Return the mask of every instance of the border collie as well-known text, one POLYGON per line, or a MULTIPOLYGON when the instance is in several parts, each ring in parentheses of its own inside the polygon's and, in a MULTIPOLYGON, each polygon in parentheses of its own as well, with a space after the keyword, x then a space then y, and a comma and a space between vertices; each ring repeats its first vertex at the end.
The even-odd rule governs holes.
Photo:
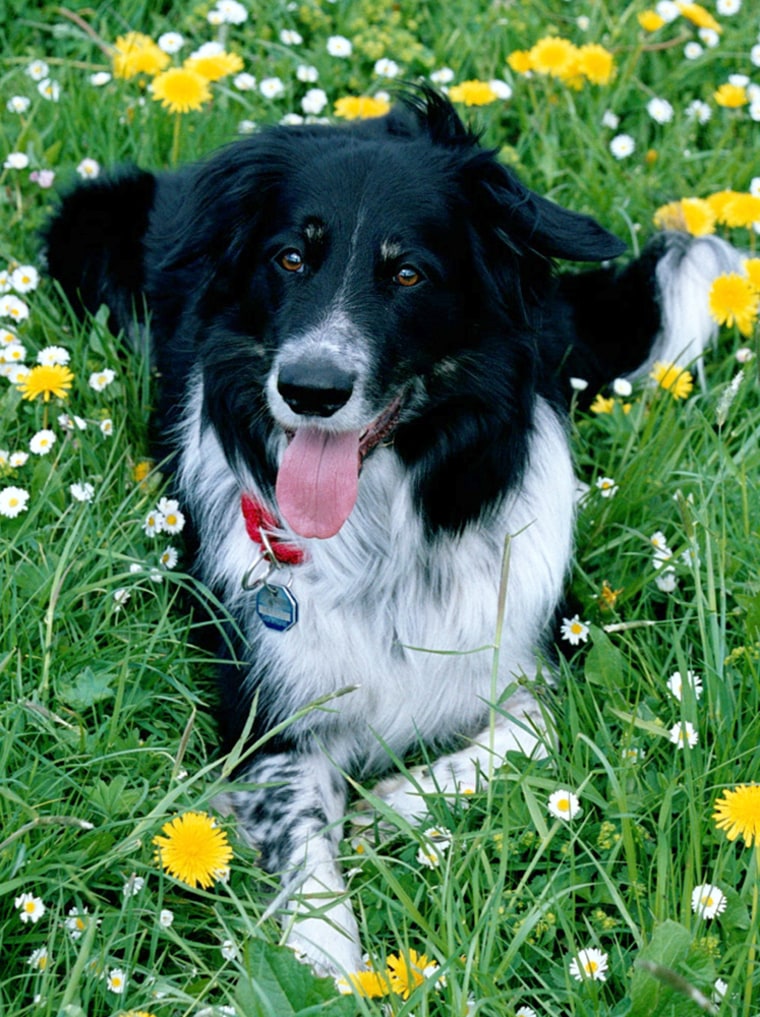
POLYGON ((426 792, 452 793, 491 774, 510 752, 539 756, 547 748, 546 724, 534 688, 571 558, 575 485, 565 423, 569 376, 586 378, 592 394, 612 378, 645 370, 655 357, 685 363, 699 357, 713 330, 705 305, 709 280, 735 263, 734 251, 719 240, 664 233, 625 267, 604 266, 557 275, 553 261, 605 262, 622 254, 625 245, 590 217, 571 212, 532 192, 464 127, 448 101, 426 89, 409 90, 387 116, 344 126, 309 125, 268 128, 184 169, 156 174, 131 167, 77 187, 63 199, 45 234, 49 270, 80 311, 109 307, 112 326, 148 346, 161 383, 156 429, 197 542, 195 572, 226 604, 239 644, 222 674, 221 727, 228 747, 247 731, 257 751, 245 756, 229 798, 242 830, 283 883, 279 903, 289 941, 322 970, 352 971, 362 966, 357 928, 337 863, 348 780, 377 776, 411 749, 422 746, 431 765, 382 782, 377 793, 406 817, 424 813, 426 792), (498 606, 501 574, 508 575, 505 604, 498 606), (499 637, 498 674, 488 650, 499 637))

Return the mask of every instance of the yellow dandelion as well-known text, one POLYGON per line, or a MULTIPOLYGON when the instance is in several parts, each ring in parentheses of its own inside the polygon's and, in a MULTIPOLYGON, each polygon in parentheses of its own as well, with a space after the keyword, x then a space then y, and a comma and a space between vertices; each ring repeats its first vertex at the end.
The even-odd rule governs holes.
POLYGON ((187 68, 171 68, 154 78, 151 87, 153 99, 160 102, 171 113, 185 113, 199 110, 212 97, 207 78, 187 68))
POLYGON ((134 1010, 130 1010, 123 1013, 119 1017, 155 1017, 155 1015, 149 1012, 145 1011, 134 1010))
POLYGON ((524 75, 533 70, 533 61, 531 51, 517 50, 511 53, 507 58, 507 64, 515 73, 524 75))
POLYGON ((339 992, 347 994, 353 990, 358 995, 365 998, 379 998, 389 995, 392 991, 390 980, 388 973, 381 973, 373 971, 360 971, 349 974, 346 978, 340 979, 338 983, 339 992))
POLYGON ((716 221, 715 211, 707 201, 693 196, 669 203, 657 209, 653 217, 653 222, 657 228, 677 230, 688 233, 694 236, 702 236, 714 233, 716 221))
POLYGON ((424 955, 410 949, 408 955, 392 955, 386 960, 392 989, 404 999, 408 999, 410 994, 438 967, 424 955))
POLYGON ((561 37, 547 36, 537 41, 530 51, 533 70, 540 74, 560 78, 570 77, 575 72, 576 66, 577 48, 568 40, 561 37))
POLYGON ((751 288, 760 294, 760 257, 744 259, 743 267, 747 275, 747 280, 751 288))
POLYGON ((348 120, 372 118, 384 115, 389 112, 390 106, 388 101, 368 96, 347 96, 338 99, 335 103, 334 112, 336 116, 348 120))
POLYGON ((467 106, 479 106, 486 105, 496 100, 498 97, 488 82, 472 79, 453 86, 449 90, 449 98, 454 102, 462 103, 467 106))
POLYGON ((661 28, 666 23, 664 18, 654 10, 649 9, 640 13, 637 17, 639 24, 644 31, 650 32, 654 32, 661 28))
POLYGON ((760 785, 740 785, 734 789, 725 791, 722 797, 716 801, 713 817, 717 828, 723 830, 730 841, 741 838, 748 847, 760 844, 760 785))
POLYGON ((729 227, 752 227, 754 223, 760 221, 760 197, 749 193, 735 192, 723 203, 721 220, 729 227))
POLYGON ((720 325, 731 327, 735 324, 743 336, 750 336, 757 318, 760 301, 760 296, 747 278, 737 273, 729 273, 717 277, 713 282, 709 294, 709 311, 714 320, 720 325))
POLYGON ((184 61, 183 68, 192 71, 209 81, 217 81, 231 74, 240 72, 244 66, 243 60, 237 54, 224 52, 205 56, 191 57, 184 61))
POLYGON ((127 79, 142 73, 146 74, 152 77, 166 68, 170 62, 170 56, 166 53, 148 36, 138 32, 131 32, 117 38, 112 56, 114 77, 127 79))
POLYGON ((600 392, 594 399, 589 408, 591 412, 598 414, 611 414, 613 411, 615 403, 615 399, 612 397, 603 397, 600 392))
POLYGON ((687 398, 693 389, 693 376, 689 371, 671 363, 664 363, 658 361, 654 365, 650 375, 658 384, 661 388, 669 392, 676 401, 687 398))
POLYGON ((695 3, 682 1, 675 4, 683 16, 699 28, 706 29, 710 29, 718 33, 722 33, 722 27, 710 13, 702 5, 695 3))
POLYGON ((226 833, 217 827, 213 818, 202 812, 190 812, 177 816, 162 827, 163 836, 155 836, 152 842, 157 848, 155 858, 168 874, 192 887, 208 888, 217 880, 226 876, 233 853, 228 843, 226 833))
POLYGON ((727 205, 740 193, 730 189, 726 189, 714 193, 710 195, 705 199, 714 212, 718 223, 725 223, 725 210, 727 205))
POLYGON ((749 103, 749 99, 746 88, 742 85, 739 85, 727 82, 722 85, 714 92, 713 97, 716 103, 725 108, 739 108, 749 103))
POLYGON ((608 85, 614 76, 615 68, 613 54, 599 44, 591 43, 583 46, 578 50, 577 65, 579 71, 590 83, 598 85, 608 85))
POLYGON ((610 611, 614 609, 619 595, 623 592, 623 588, 613 589, 610 585, 606 578, 603 582, 601 591, 597 599, 599 606, 602 611, 610 611))
POLYGON ((59 364, 44 365, 40 364, 31 368, 18 384, 18 388, 23 398, 27 400, 32 400, 41 396, 44 402, 48 402, 53 396, 60 399, 66 398, 71 387, 74 376, 67 366, 59 364))

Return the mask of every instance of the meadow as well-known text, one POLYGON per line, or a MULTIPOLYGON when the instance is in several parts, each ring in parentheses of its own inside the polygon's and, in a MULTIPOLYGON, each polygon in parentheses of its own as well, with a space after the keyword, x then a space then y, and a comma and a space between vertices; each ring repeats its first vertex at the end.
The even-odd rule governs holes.
POLYGON ((382 1015, 397 1017, 695 1017, 758 1017, 760 1006, 760 410, 757 367, 760 278, 755 252, 760 224, 760 11, 752 0, 709 0, 708 4, 543 0, 293 0, 136 0, 56 4, 1 0, 0 19, 0 1013, 21 1017, 256 1017, 382 1015), (747 274, 711 296, 720 333, 703 366, 615 385, 572 414, 572 440, 584 493, 578 508, 578 544, 558 646, 557 682, 544 690, 554 743, 545 760, 507 759, 490 782, 454 799, 432 796, 429 819, 418 828, 388 815, 380 838, 345 834, 343 860, 371 971, 340 983, 316 977, 281 944, 281 927, 265 911, 274 886, 226 818, 212 829, 230 861, 196 886, 160 851, 189 815, 207 812, 234 763, 215 750, 213 659, 194 642, 187 600, 210 598, 184 569, 181 508, 169 500, 159 464, 150 462, 149 416, 156 385, 148 364, 107 328, 107 314, 79 323, 43 270, 38 233, 60 189, 126 161, 157 169, 189 161, 266 124, 382 113, 399 81, 433 81, 530 186, 572 209, 593 214, 636 252, 662 225, 720 234, 748 252, 747 274))

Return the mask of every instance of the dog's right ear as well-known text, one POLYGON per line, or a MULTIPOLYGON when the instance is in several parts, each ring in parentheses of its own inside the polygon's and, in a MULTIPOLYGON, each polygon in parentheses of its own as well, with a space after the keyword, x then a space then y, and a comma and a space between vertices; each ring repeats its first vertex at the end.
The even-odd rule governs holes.
POLYGON ((115 331, 124 330, 129 333, 136 316, 141 319, 143 312, 144 254, 143 243, 155 197, 156 179, 153 174, 130 166, 103 178, 80 184, 62 197, 57 209, 43 231, 48 273, 57 280, 74 308, 95 313, 103 303, 110 309, 109 326, 115 331))

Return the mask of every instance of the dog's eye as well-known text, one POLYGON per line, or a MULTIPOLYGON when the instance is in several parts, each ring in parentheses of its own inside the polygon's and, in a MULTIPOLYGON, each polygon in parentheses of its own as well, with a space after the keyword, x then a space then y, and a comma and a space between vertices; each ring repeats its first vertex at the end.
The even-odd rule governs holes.
POLYGON ((420 272, 411 266, 404 264, 396 273, 393 280, 400 285, 406 287, 411 287, 415 286, 422 281, 422 276, 420 272))
POLYGON ((292 272, 298 272, 303 270, 304 266, 304 259, 298 250, 290 248, 283 251, 279 254, 277 259, 280 266, 287 271, 292 272))

